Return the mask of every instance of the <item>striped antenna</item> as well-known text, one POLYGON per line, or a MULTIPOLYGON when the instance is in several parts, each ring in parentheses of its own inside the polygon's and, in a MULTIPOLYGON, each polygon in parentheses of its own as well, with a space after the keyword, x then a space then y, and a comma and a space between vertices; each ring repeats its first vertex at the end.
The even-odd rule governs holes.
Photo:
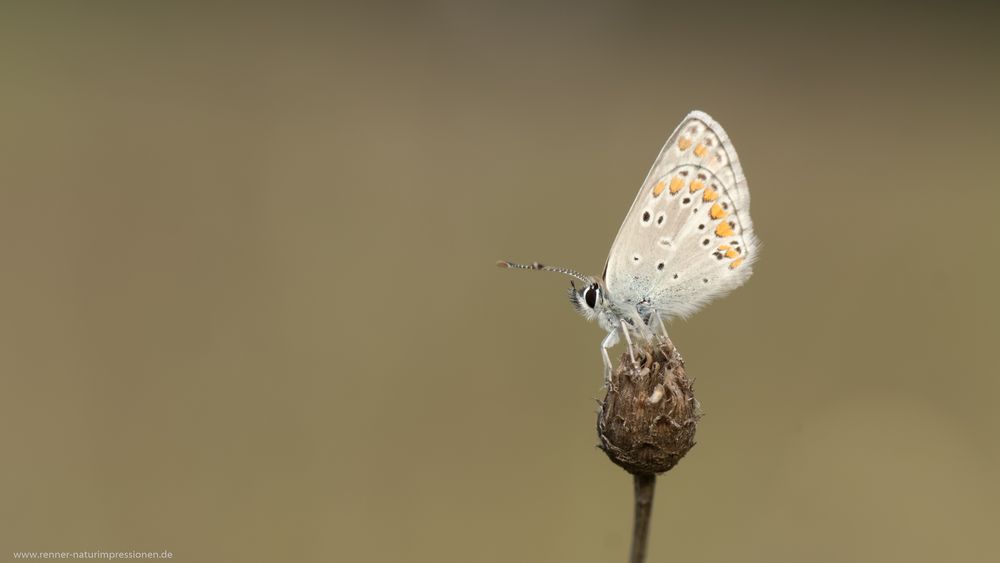
POLYGON ((564 268, 547 266, 537 262, 528 265, 515 263, 502 260, 497 262, 497 266, 502 268, 517 269, 539 270, 555 272, 568 275, 588 284, 592 282, 590 278, 576 271, 564 268))

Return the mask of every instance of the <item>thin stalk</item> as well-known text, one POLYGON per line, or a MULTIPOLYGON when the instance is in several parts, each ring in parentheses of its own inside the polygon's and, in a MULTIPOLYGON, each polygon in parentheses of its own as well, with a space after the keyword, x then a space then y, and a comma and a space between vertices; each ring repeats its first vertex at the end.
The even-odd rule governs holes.
POLYGON ((630 563, 643 563, 645 559, 647 542, 652 510, 656 478, 656 474, 634 474, 635 511, 632 542, 631 546, 630 563))

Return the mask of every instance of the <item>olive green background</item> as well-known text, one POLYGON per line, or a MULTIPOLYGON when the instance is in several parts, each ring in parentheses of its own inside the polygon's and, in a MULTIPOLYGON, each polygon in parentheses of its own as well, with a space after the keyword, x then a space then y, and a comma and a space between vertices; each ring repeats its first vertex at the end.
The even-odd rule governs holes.
POLYGON ((748 174, 762 256, 748 285, 671 328, 705 411, 695 450, 658 483, 649 561, 996 561, 1000 495, 998 339, 1000 50, 996 13, 976 4, 724 5, 710 2, 551 4, 440 1, 317 7, 117 3, 3 5, 0 27, 0 551, 171 550, 178 561, 625 561, 631 522, 631 481, 595 447, 595 398, 601 393, 600 330, 574 316, 560 276, 497 270, 494 260, 543 261, 599 274, 617 227, 661 144, 688 110, 703 109, 725 124, 748 174))

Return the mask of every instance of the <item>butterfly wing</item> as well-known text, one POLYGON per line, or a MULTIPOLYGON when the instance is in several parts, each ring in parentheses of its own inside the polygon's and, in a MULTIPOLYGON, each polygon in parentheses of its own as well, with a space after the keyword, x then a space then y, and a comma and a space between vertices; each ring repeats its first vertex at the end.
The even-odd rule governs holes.
POLYGON ((612 245, 604 275, 609 297, 621 306, 657 309, 663 317, 688 316, 715 298, 723 296, 748 280, 759 248, 749 213, 749 190, 734 148, 727 134, 715 120, 703 112, 693 111, 685 117, 663 147, 641 187, 612 245))

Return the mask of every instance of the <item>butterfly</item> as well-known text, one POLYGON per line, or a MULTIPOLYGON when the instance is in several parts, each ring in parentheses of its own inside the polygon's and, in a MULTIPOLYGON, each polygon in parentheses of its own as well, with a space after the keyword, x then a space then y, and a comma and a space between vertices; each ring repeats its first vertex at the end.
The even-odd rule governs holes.
POLYGON ((571 280, 570 301, 587 320, 596 320, 607 333, 601 344, 605 381, 609 381, 612 369, 608 351, 624 337, 631 357, 635 361, 632 338, 637 337, 649 342, 657 338, 657 329, 666 337, 665 321, 677 317, 686 318, 714 299, 725 295, 745 283, 750 276, 760 248, 749 212, 750 195, 746 179, 732 143, 720 124, 703 111, 693 111, 684 118, 661 149, 624 220, 612 245, 603 273, 598 279, 567 268, 499 261, 496 265, 506 268, 552 271, 570 276, 584 284, 578 288, 571 280))

